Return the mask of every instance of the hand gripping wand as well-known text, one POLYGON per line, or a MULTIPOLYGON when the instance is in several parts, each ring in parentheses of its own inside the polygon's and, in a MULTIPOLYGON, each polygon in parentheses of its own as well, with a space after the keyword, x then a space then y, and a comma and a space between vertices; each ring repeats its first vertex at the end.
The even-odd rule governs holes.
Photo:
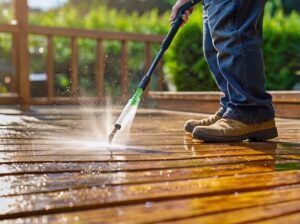
POLYGON ((188 10, 200 2, 202 1, 200 0, 190 0, 190 1, 186 3, 180 8, 176 17, 169 32, 165 38, 157 55, 150 67, 148 71, 141 81, 135 93, 131 99, 130 99, 125 107, 121 113, 118 119, 115 124, 113 131, 111 133, 108 138, 109 144, 111 144, 115 135, 117 131, 121 129, 128 119, 127 120, 127 116, 133 109, 138 107, 140 100, 151 79, 151 77, 160 60, 166 51, 169 47, 174 38, 183 22, 182 18, 185 13, 186 10, 188 10))

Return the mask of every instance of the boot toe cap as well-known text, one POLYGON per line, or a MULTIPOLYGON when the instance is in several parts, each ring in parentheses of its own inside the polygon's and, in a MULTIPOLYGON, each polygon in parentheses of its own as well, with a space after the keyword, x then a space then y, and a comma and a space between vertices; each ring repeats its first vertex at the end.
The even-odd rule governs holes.
POLYGON ((186 122, 184 126, 185 131, 189 133, 192 133, 196 125, 194 120, 190 120, 186 122))

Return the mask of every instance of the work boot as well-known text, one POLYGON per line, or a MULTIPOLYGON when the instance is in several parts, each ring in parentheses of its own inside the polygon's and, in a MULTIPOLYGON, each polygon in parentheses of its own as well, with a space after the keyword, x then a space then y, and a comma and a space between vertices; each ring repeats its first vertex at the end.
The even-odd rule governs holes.
POLYGON ((225 118, 222 118, 215 123, 209 126, 201 126, 195 127, 193 133, 192 133, 194 138, 210 142, 237 142, 242 141, 248 139, 251 141, 265 141, 274 138, 278 136, 277 128, 276 128, 274 119, 258 124, 246 124, 239 121, 234 120, 225 118))
POLYGON ((221 109, 214 114, 204 119, 200 120, 188 120, 185 124, 184 128, 187 133, 192 133, 195 127, 198 126, 208 126, 214 124, 214 123, 222 118, 219 114, 220 114, 221 109))

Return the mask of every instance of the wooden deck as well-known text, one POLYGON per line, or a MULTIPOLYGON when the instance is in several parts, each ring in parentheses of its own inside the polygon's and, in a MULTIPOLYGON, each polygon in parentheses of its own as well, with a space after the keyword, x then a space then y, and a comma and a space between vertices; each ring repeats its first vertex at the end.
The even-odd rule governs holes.
POLYGON ((105 135, 100 133, 107 118, 103 119, 104 112, 91 110, 39 108, 33 113, 25 116, 16 111, 2 109, 0 117, 1 154, 0 161, 0 223, 183 223, 300 223, 300 120, 277 119, 280 137, 272 141, 263 143, 247 142, 236 144, 207 144, 194 140, 181 130, 186 119, 201 116, 193 114, 158 111, 140 110, 127 140, 123 132, 109 152, 105 143, 105 135))

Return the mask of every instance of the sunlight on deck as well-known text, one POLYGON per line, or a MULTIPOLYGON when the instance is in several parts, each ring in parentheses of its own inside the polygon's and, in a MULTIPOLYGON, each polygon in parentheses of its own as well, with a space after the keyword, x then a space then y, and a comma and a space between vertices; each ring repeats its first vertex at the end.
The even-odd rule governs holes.
POLYGON ((99 134, 93 126, 95 119, 100 122, 95 126, 108 125, 101 122, 105 113, 97 111, 81 111, 75 108, 51 110, 40 108, 31 116, 14 114, 1 116, 0 185, 0 218, 8 223, 52 223, 155 223, 159 222, 176 223, 218 223, 222 220, 226 223, 260 222, 273 223, 299 223, 300 219, 300 120, 277 119, 280 137, 270 142, 250 142, 223 144, 206 143, 196 140, 185 134, 181 127, 188 118, 199 118, 204 115, 170 112, 155 110, 140 110, 129 133, 120 133, 112 146, 108 145, 104 134, 99 134))

